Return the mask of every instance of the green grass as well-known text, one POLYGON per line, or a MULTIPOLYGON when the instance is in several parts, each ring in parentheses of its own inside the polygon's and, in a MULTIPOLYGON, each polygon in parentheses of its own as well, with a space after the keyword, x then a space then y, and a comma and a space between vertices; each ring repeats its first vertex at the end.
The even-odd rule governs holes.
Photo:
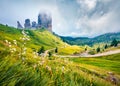
MULTIPOLYGON (((64 55, 79 53, 83 51, 84 50, 83 47, 75 46, 71 46, 65 43, 58 37, 54 35, 50 32, 45 29, 39 29, 35 30, 25 30, 25 31, 30 38, 30 41, 26 43, 26 47, 30 47, 28 48, 31 49, 35 51, 35 50, 38 51, 41 46, 44 46, 45 48, 45 50, 50 49, 57 47, 58 47, 59 51, 58 49, 59 53, 58 51, 59 54, 64 54, 64 55)), ((3 35, 0 38, 0 44, 1 48, 5 48, 6 46, 5 44, 5 40, 9 40, 7 41, 13 42, 13 40, 17 40, 17 41, 20 47, 21 44, 22 46, 23 41, 20 40, 20 37, 23 37, 22 32, 22 30, 11 27, 3 26, 5 25, 0 25, 0 35, 3 35)))
POLYGON ((55 58, 52 60, 50 60, 46 58, 39 58, 41 57, 34 58, 30 58, 26 57, 25 56, 26 60, 23 60, 20 58, 8 56, 3 58, 0 61, 0 84, 1 86, 8 85, 14 86, 17 85, 22 86, 20 85, 30 86, 30 85, 34 86, 38 85, 36 86, 91 86, 89 85, 98 86, 111 86, 113 85, 109 83, 102 79, 98 77, 93 75, 86 72, 81 71, 80 67, 69 61, 67 59, 55 58))
POLYGON ((106 77, 109 77, 109 75, 110 77, 109 72, 112 72, 118 81, 117 84, 118 82, 118 86, 120 85, 120 81, 119 83, 120 77, 120 67, 119 69, 120 65, 120 54, 116 54, 112 55, 99 57, 90 57, 76 58, 70 58, 70 60, 77 64, 79 64, 80 67, 82 71, 89 72, 87 73, 94 74, 94 75, 102 78, 106 77))
MULTIPOLYGON (((57 45, 58 49, 61 48, 63 48, 64 46, 66 47, 60 51, 63 52, 63 50, 65 55, 67 51, 68 53, 66 54, 72 54, 75 52, 80 52, 82 51, 82 47, 74 46, 70 46, 61 41, 61 39, 60 38, 55 36, 51 33, 46 30, 40 29, 42 30, 25 30, 25 31, 30 38, 30 40, 26 42, 26 44, 24 45, 25 42, 19 38, 24 36, 21 34, 21 30, 19 30, 15 28, 9 27, 2 25, 0 25, 0 72, 0 86, 110 86, 114 85, 109 81, 105 81, 107 80, 103 77, 107 77, 107 76, 104 71, 100 68, 93 66, 89 65, 85 65, 88 63, 85 63, 82 61, 85 59, 81 60, 77 60, 76 61, 81 62, 83 62, 82 64, 75 63, 66 58, 48 57, 39 57, 41 56, 35 54, 34 51, 35 50, 39 49, 42 46, 44 46, 46 50, 47 49, 55 48, 57 45), (25 53, 26 54, 23 54, 23 50, 26 46, 27 49, 25 53), (7 40, 12 43, 8 45, 9 44, 5 43, 5 40, 7 40), (13 42, 13 40, 17 40, 17 44, 16 46, 13 42), (12 50, 13 48, 17 49, 13 52, 11 52, 11 48, 12 50), (11 47, 8 46, 11 45, 11 47)), ((103 59, 108 61, 108 59, 104 58, 102 58, 103 61, 103 59)), ((118 59, 114 59, 115 61, 119 63, 120 62, 116 61, 118 59)), ((76 60, 74 59, 71 59, 74 61, 76 60)), ((99 63, 99 59, 98 57, 98 61, 99 63)))
POLYGON ((115 72, 115 73, 120 74, 120 68, 119 70, 120 64, 120 54, 114 54, 116 55, 104 56, 100 57, 88 58, 72 58, 71 60, 78 63, 90 65, 99 67, 100 68, 115 72))
POLYGON ((58 54, 63 55, 69 55, 78 54, 84 51, 84 47, 77 46, 73 45, 74 46, 67 46, 60 48, 58 48, 58 54))
MULTIPOLYGON (((25 30, 25 31, 30 38, 30 41, 26 43, 26 46, 32 49, 35 48, 33 49, 37 50, 42 46, 46 47, 45 48, 45 49, 49 49, 54 48, 58 46, 62 46, 61 47, 66 43, 62 42, 62 40, 60 38, 54 35, 45 29, 40 29, 36 30, 25 30)), ((0 36, 1 34, 0 39, 0 44, 1 48, 3 47, 4 49, 6 45, 5 44, 5 40, 7 40, 11 42, 13 42, 13 40, 17 40, 18 44, 21 45, 22 45, 23 42, 20 40, 20 37, 23 37, 22 32, 22 30, 11 27, 3 26, 5 25, 0 25, 0 36)))

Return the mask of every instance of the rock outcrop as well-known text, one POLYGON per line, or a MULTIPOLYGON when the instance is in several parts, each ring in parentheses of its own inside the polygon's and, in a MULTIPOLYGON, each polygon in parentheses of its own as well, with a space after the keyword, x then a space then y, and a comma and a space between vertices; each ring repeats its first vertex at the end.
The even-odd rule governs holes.
POLYGON ((38 28, 42 28, 43 27, 49 30, 50 31, 52 31, 52 20, 51 16, 45 13, 40 13, 38 16, 38 28))
POLYGON ((29 28, 30 29, 31 28, 30 19, 25 19, 24 29, 25 28, 29 28))
POLYGON ((32 28, 37 28, 37 24, 34 20, 32 23, 32 28))
POLYGON ((19 23, 21 22, 17 21, 17 28, 22 29, 23 29, 23 26, 19 23))
MULTIPOLYGON (((33 21, 31 26, 31 24, 30 19, 25 19, 24 28, 28 29, 32 29, 43 28, 48 29, 51 33, 52 31, 52 19, 51 15, 50 15, 46 13, 39 13, 38 18, 38 23, 36 23, 36 21, 33 21)), ((21 29, 23 28, 19 21, 17 21, 17 27, 21 29)))

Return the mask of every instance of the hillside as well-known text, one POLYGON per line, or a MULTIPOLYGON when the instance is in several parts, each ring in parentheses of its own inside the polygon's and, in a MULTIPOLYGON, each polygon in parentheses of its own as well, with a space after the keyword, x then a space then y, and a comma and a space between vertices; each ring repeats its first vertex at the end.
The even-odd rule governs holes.
POLYGON ((54 35, 50 32, 45 29, 31 30, 25 30, 23 34, 22 30, 21 29, 17 29, 12 27, 5 26, 1 24, 0 27, 0 36, 1 34, 0 39, 0 50, 2 51, 3 49, 3 52, 5 48, 8 48, 8 44, 7 46, 6 41, 11 43, 11 45, 13 44, 14 46, 14 41, 16 41, 19 49, 19 46, 22 46, 24 41, 25 41, 24 38, 25 38, 24 33, 27 33, 26 34, 27 36, 26 37, 30 39, 27 41, 26 41, 25 45, 28 49, 29 48, 30 51, 38 51, 38 49, 42 46, 44 46, 46 51, 46 49, 49 49, 54 48, 58 46, 60 46, 58 47, 62 46, 66 44, 58 37, 54 35))
POLYGON ((120 53, 117 54, 105 56, 94 57, 93 59, 93 57, 89 58, 70 58, 71 60, 77 63, 86 65, 87 66, 93 66, 107 70, 111 71, 119 76, 120 79, 120 69, 117 68, 120 66, 120 61, 119 63, 120 59, 120 53))
POLYGON ((86 69, 86 71, 91 72, 91 71, 97 75, 98 76, 103 76, 103 78, 106 74, 107 77, 105 78, 112 76, 112 79, 114 77, 115 78, 117 83, 119 83, 119 85, 118 86, 120 85, 120 72, 119 68, 120 64, 120 53, 117 54, 105 56, 97 57, 92 58, 94 57, 88 58, 70 58, 70 60, 80 65, 82 65, 80 66, 84 69, 86 69))
MULTIPOLYGON (((115 84, 119 86, 119 82, 115 83, 110 80, 105 80, 108 76, 107 72, 110 70, 114 72, 115 70, 115 76, 116 74, 119 79, 119 73, 116 69, 118 68, 119 64, 119 62, 116 63, 114 62, 116 68, 112 69, 113 64, 110 69, 106 67, 105 69, 100 68, 102 67, 97 67, 89 65, 86 66, 86 65, 81 62, 83 64, 75 63, 76 62, 74 59, 64 58, 60 58, 56 56, 49 56, 43 57, 37 54, 36 52, 41 46, 45 46, 45 50, 49 50, 54 48, 56 47, 60 48, 57 50, 60 51, 56 54, 67 54, 65 53, 74 54, 72 53, 78 51, 83 47, 79 48, 78 46, 71 46, 61 41, 61 39, 48 31, 44 29, 32 30, 27 30, 23 31, 19 29, 2 25, 0 25, 0 75, 0 86, 111 86, 115 85, 115 84)), ((101 61, 98 59, 97 61, 97 58, 94 62, 101 61)), ((110 64, 112 64, 113 63, 111 61, 110 64)), ((105 63, 108 65, 110 63, 105 63)), ((119 53, 117 56, 119 57, 119 53)), ((105 58, 104 58, 102 59, 107 59, 105 58)), ((118 58, 114 59, 115 60, 118 58)))
MULTIPOLYGON (((65 43, 57 36, 45 29, 27 30, 29 29, 25 30, 25 32, 27 36, 30 40, 28 42, 27 40, 25 45, 28 49, 29 47, 28 52, 33 52, 31 51, 37 52, 43 45, 45 49, 45 50, 52 49, 58 47, 59 51, 59 54, 74 54, 75 52, 79 52, 78 53, 84 50, 85 49, 81 49, 83 48, 78 46, 73 46, 69 45, 66 43, 65 43), (69 51, 69 52, 67 51, 68 49, 69 51)), ((18 45, 18 48, 22 46, 24 41, 23 40, 24 36, 22 30, 20 29, 18 29, 11 27, 6 26, 1 24, 0 27, 0 36, 1 34, 0 41, 0 47, 1 45, 0 49, 3 53, 3 51, 7 52, 4 49, 8 47, 8 45, 6 45, 6 40, 14 45, 14 40, 16 40, 18 45)))
POLYGON ((81 37, 75 37, 77 38, 70 37, 66 37, 60 36, 63 40, 63 41, 73 45, 90 45, 90 46, 95 44, 98 43, 109 43, 114 39, 120 40, 120 32, 116 33, 107 33, 93 38, 81 37))

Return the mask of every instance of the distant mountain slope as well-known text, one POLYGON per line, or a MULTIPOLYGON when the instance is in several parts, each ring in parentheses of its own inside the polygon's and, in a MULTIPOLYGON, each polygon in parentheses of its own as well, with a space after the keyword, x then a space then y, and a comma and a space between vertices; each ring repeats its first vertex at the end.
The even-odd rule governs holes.
MULTIPOLYGON (((46 47, 45 48, 45 49, 49 49, 54 48, 57 46, 63 46, 64 44, 64 43, 61 39, 45 29, 39 29, 37 30, 25 30, 25 31, 30 38, 30 42, 29 40, 26 44, 26 47, 28 47, 32 49, 33 48, 37 50, 38 49, 42 46, 46 47)), ((18 44, 18 45, 22 45, 22 42, 20 38, 23 37, 22 31, 21 29, 17 29, 12 27, 10 27, 0 24, 0 50, 5 48, 6 47, 7 47, 5 43, 5 40, 7 40, 12 43, 13 43, 13 40, 16 40, 18 44)))
POLYGON ((74 37, 68 37, 60 36, 63 40, 63 41, 73 45, 92 45, 96 43, 109 43, 110 42, 114 39, 120 40, 120 32, 116 32, 118 33, 107 33, 93 38, 81 37, 72 38, 74 37))

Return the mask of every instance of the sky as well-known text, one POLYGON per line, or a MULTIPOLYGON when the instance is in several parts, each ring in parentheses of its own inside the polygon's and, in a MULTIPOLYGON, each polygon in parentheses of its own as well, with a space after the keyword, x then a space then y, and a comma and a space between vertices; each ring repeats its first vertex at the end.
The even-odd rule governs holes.
POLYGON ((38 14, 41 12, 46 12, 52 15, 52 28, 55 33, 59 35, 65 36, 80 37, 94 37, 105 33, 114 32, 120 32, 120 0, 0 0, 0 23, 5 24, 16 27, 17 25, 17 21, 19 21, 23 26, 24 24, 25 19, 29 18, 32 21, 37 21, 38 14))

